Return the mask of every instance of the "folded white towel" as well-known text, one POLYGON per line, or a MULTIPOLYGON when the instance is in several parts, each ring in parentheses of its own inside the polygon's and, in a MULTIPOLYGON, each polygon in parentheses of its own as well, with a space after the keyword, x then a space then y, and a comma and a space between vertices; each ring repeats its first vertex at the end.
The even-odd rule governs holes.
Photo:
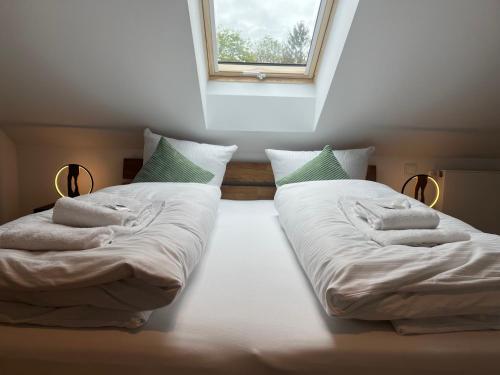
POLYGON ((468 233, 454 230, 436 229, 416 229, 394 230, 385 230, 383 231, 367 228, 364 233, 382 246, 396 245, 419 246, 431 247, 442 244, 470 240, 470 236, 468 233))
POLYGON ((368 224, 368 222, 361 218, 355 210, 356 200, 347 198, 339 200, 339 206, 348 220, 359 230, 369 238, 374 241, 383 246, 396 245, 419 246, 429 247, 452 242, 466 241, 470 240, 470 234, 466 232, 442 229, 415 229, 393 230, 377 230, 368 224))
POLYGON ((112 229, 106 227, 94 228, 73 228, 50 223, 27 223, 14 226, 0 233, 0 248, 37 251, 53 251, 76 250, 82 250, 100 247, 112 242, 113 237, 113 233, 112 229))
POLYGON ((357 199, 356 201, 362 204, 366 202, 370 202, 384 208, 397 209, 408 209, 412 206, 410 202, 407 198, 401 197, 392 197, 388 198, 365 199, 357 199))
POLYGON ((127 226, 135 226, 140 224, 143 219, 153 212, 151 202, 143 202, 130 198, 112 194, 98 192, 77 199, 64 197, 59 199, 55 204, 52 218, 54 223, 76 227, 99 227, 112 225, 127 226))
POLYGON ((408 200, 402 198, 389 202, 385 199, 380 200, 376 199, 369 200, 365 199, 356 200, 354 211, 374 229, 381 230, 406 229, 435 229, 439 224, 439 216, 431 209, 423 206, 417 207, 411 207, 408 200))

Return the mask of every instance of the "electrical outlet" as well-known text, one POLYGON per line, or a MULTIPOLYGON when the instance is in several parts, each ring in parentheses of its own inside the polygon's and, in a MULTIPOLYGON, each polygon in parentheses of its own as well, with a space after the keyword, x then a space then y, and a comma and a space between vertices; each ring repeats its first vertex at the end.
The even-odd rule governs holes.
POLYGON ((408 177, 410 177, 417 174, 417 164, 413 162, 409 162, 404 164, 404 175, 408 177))

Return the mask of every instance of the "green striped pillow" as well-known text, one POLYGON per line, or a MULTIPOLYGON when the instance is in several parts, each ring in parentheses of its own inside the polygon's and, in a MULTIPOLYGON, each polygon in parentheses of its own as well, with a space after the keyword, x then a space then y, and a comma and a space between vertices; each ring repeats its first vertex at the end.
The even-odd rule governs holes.
POLYGON ((143 166, 132 182, 184 182, 207 183, 214 177, 213 173, 198 166, 192 162, 179 152, 163 137, 160 140, 156 149, 148 161, 143 166))
POLYGON ((282 178, 276 182, 276 185, 281 186, 287 184, 308 181, 331 180, 344 179, 348 179, 350 178, 344 170, 334 155, 331 146, 327 145, 323 149, 321 153, 314 158, 290 174, 282 178))

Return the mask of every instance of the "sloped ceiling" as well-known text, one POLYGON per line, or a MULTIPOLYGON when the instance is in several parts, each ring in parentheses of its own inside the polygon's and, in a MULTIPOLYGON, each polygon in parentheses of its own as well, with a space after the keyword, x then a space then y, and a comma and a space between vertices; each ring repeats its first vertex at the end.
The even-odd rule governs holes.
MULTIPOLYGON (((215 131, 207 130, 204 123, 187 2, 155 0, 26 0, 22 1, 0 0, 0 122, 17 142, 27 141, 37 132, 23 131, 25 124, 138 129, 148 126, 171 136, 210 142, 239 144, 241 158, 263 157, 263 149, 267 147, 297 149, 316 148, 328 141, 338 148, 374 144, 381 155, 404 155, 466 157, 500 157, 500 9, 499 0, 397 0, 361 0, 322 114, 315 132, 306 134, 215 131)), ((49 138, 64 142, 64 132, 49 129, 55 133, 49 138)))

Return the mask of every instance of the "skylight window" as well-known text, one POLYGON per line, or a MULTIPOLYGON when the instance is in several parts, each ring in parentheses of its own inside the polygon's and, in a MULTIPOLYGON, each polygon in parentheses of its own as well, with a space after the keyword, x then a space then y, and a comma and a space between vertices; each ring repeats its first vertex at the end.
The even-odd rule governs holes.
POLYGON ((262 80, 269 77, 285 79, 312 79, 314 74, 334 0, 203 0, 203 8, 207 46, 208 65, 211 78, 224 77, 254 77, 262 80))

